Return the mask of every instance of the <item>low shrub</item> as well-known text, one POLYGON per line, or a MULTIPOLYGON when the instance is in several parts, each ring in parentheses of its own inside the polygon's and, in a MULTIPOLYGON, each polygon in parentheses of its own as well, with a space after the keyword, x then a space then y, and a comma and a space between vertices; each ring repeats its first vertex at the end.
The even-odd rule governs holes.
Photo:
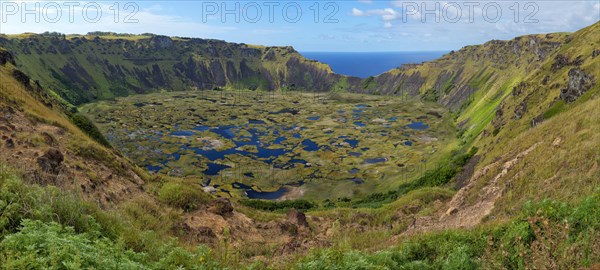
POLYGON ((27 185, 13 172, 0 165, 0 236, 15 232, 20 225, 21 220, 28 219, 32 219, 41 220, 47 222, 57 222, 63 225, 72 227, 78 232, 82 232, 97 229, 98 225, 92 216, 88 215, 92 207, 85 203, 75 196, 61 191, 55 187, 42 187, 35 185, 27 185))
POLYGON ((86 116, 76 113, 71 116, 71 121, 80 129, 91 138, 102 145, 107 147, 111 147, 110 144, 91 120, 89 120, 86 116))
POLYGON ((315 203, 305 200, 295 200, 277 201, 273 201, 253 199, 246 199, 244 200, 240 200, 240 204, 256 209, 270 211, 285 210, 293 208, 301 210, 308 210, 316 207, 315 203))
POLYGON ((54 222, 45 223, 39 220, 34 221, 26 219, 22 221, 22 225, 19 232, 6 236, 0 244, 0 251, 3 268, 8 269, 145 269, 139 261, 143 261, 144 255, 125 250, 106 239, 87 234, 77 234, 72 227, 63 227, 59 224, 54 222))
POLYGON ((201 190, 199 186, 191 183, 187 184, 178 182, 168 182, 160 189, 158 194, 159 198, 162 202, 175 207, 180 208, 186 211, 191 211, 196 209, 203 204, 206 204, 211 198, 211 196, 201 190))

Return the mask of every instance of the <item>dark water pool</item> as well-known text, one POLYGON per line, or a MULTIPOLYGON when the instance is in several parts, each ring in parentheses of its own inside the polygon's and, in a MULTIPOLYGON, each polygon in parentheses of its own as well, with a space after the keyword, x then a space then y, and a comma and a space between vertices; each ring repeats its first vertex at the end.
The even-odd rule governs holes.
POLYGON ((185 137, 194 135, 194 133, 193 131, 179 130, 180 131, 175 131, 171 132, 171 135, 174 136, 183 136, 185 137))
POLYGON ((359 157, 362 156, 362 153, 356 152, 349 152, 348 154, 351 156, 355 157, 359 157))
POLYGON ((365 181, 361 178, 351 178, 350 180, 356 184, 363 184, 364 182, 365 181))
POLYGON ((237 182, 236 182, 232 184, 232 188, 244 190, 245 193, 248 198, 255 199, 274 200, 278 199, 284 195, 289 191, 286 187, 281 187, 277 190, 272 192, 267 192, 257 191, 255 190, 250 186, 237 182))
POLYGON ((211 163, 207 163, 208 167, 203 173, 210 176, 214 176, 219 174, 220 172, 221 171, 226 169, 231 168, 231 166, 223 165, 224 164, 211 163))
POLYGON ((251 124, 266 124, 266 122, 262 120, 254 119, 250 119, 247 121, 251 124))
POLYGON ((422 122, 416 122, 414 121, 409 124, 405 126, 407 127, 416 130, 421 130, 428 129, 429 127, 426 123, 422 122))
POLYGON ((378 157, 376 158, 369 158, 364 160, 363 164, 371 164, 382 163, 387 161, 387 158, 383 157, 378 157))
POLYGON ((305 139, 302 143, 302 144, 304 147, 303 149, 306 151, 312 152, 313 151, 317 151, 319 148, 318 144, 313 141, 309 139, 305 139))
POLYGON ((210 127, 203 125, 198 126, 194 127, 194 130, 202 132, 202 131, 206 131, 210 129, 210 127))
POLYGON ((347 143, 353 148, 354 148, 358 146, 359 142, 359 140, 357 139, 346 139, 343 141, 347 143))
POLYGON ((146 169, 151 172, 155 173, 159 172, 162 168, 161 166, 157 166, 149 165, 145 167, 147 168, 146 169))
POLYGON ((284 141, 288 139, 287 138, 282 136, 278 137, 274 140, 274 142, 272 143, 276 144, 280 144, 284 141))

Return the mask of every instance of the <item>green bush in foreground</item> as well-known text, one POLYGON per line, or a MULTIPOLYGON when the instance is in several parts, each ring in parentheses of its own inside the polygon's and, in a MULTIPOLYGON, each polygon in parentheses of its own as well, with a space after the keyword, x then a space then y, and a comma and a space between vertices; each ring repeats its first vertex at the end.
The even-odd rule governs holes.
POLYGON ((81 201, 76 197, 61 191, 55 187, 42 187, 35 185, 26 185, 11 171, 0 164, 0 237, 15 232, 20 225, 21 220, 28 219, 40 220, 46 222, 55 221, 67 226, 73 227, 77 232, 81 232, 94 229, 98 229, 98 225, 88 213, 91 212, 91 207, 81 201))
MULTIPOLYGON (((136 219, 147 214, 141 215, 141 209, 149 207, 137 201, 130 202, 141 206, 128 205, 120 212, 106 212, 85 203, 78 198, 51 186, 43 187, 24 183, 14 171, 0 164, 0 240, 0 269, 218 269, 226 269, 222 262, 218 262, 207 247, 199 246, 193 251, 189 251, 158 235, 153 231, 144 229, 132 222, 130 217, 123 215, 135 210, 136 219)), ((159 224, 149 224, 154 227, 159 224)))
POLYGON ((211 250, 204 246, 198 247, 195 251, 191 252, 178 247, 166 245, 162 248, 163 253, 159 261, 150 261, 145 253, 136 253, 97 235, 93 233, 82 233, 78 234, 70 227, 64 227, 54 222, 46 223, 30 220, 23 220, 20 231, 5 238, 0 244, 0 260, 3 269, 137 269, 224 269, 219 263, 212 259, 211 250))
POLYGON ((22 220, 22 227, 19 232, 8 236, 0 243, 1 256, 3 267, 7 269, 87 269, 91 268, 100 269, 144 269, 138 261, 142 261, 143 255, 124 250, 108 240, 85 234, 76 234, 72 227, 63 228, 60 224, 54 222, 46 223, 40 221, 22 220))

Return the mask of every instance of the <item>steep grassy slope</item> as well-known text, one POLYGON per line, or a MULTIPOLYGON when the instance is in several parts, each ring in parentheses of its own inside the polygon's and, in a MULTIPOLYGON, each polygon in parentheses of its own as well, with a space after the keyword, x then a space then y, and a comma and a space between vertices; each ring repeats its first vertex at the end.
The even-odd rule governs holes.
POLYGON ((453 111, 460 112, 458 119, 459 127, 463 129, 467 138, 474 139, 492 119, 495 112, 495 108, 525 76, 539 67, 547 60, 553 56, 555 52, 570 37, 565 33, 554 34, 522 36, 508 41, 493 40, 482 45, 467 46, 455 52, 451 52, 436 60, 418 65, 408 65, 395 69, 373 78, 366 79, 360 84, 367 93, 419 96, 426 100, 439 102, 453 111))
POLYGON ((0 155, 0 161, 21 169, 31 181, 41 184, 53 184, 77 192, 101 205, 110 205, 126 196, 140 193, 140 187, 143 182, 136 172, 137 169, 113 150, 101 145, 88 135, 93 133, 100 141, 102 137, 85 118, 64 110, 60 103, 26 75, 13 66, 13 60, 8 60, 0 68, 0 113, 0 131, 2 155, 0 155), (89 123, 87 133, 75 125, 75 122, 83 126, 89 123))
POLYGON ((478 186, 491 180, 490 176, 501 172, 489 165, 499 161, 505 161, 529 148, 536 147, 516 165, 514 170, 508 170, 499 182, 504 194, 500 197, 494 212, 507 217, 526 200, 538 200, 542 198, 553 198, 568 201, 577 201, 600 186, 600 171, 598 167, 600 163, 600 122, 598 118, 600 112, 600 22, 567 36, 565 42, 537 69, 527 73, 501 102, 495 111, 494 118, 474 144, 488 153, 481 159, 479 167, 488 166, 490 172, 476 181, 478 186))
POLYGON ((6 36, 0 36, 0 45, 13 53, 20 68, 43 85, 56 93, 72 104, 79 104, 99 99, 106 99, 136 93, 156 92, 161 90, 172 91, 176 90, 233 88, 238 89, 323 91, 328 91, 338 87, 338 81, 359 80, 333 74, 329 66, 304 58, 291 47, 269 47, 230 43, 218 40, 192 39, 150 35, 117 35, 109 33, 95 33, 85 36, 66 36, 59 34, 29 34, 6 36))

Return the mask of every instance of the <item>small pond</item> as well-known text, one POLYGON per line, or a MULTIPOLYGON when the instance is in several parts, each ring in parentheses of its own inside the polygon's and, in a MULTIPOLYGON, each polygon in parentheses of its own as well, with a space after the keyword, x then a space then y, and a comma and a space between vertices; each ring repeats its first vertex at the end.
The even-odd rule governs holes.
POLYGON ((378 157, 376 158, 369 158, 364 160, 363 164, 371 164, 382 163, 387 161, 387 158, 383 157, 378 157))
POLYGON ((429 128, 429 125, 428 125, 423 122, 414 122, 414 121, 409 124, 405 126, 411 129, 418 130, 424 130, 429 128))

